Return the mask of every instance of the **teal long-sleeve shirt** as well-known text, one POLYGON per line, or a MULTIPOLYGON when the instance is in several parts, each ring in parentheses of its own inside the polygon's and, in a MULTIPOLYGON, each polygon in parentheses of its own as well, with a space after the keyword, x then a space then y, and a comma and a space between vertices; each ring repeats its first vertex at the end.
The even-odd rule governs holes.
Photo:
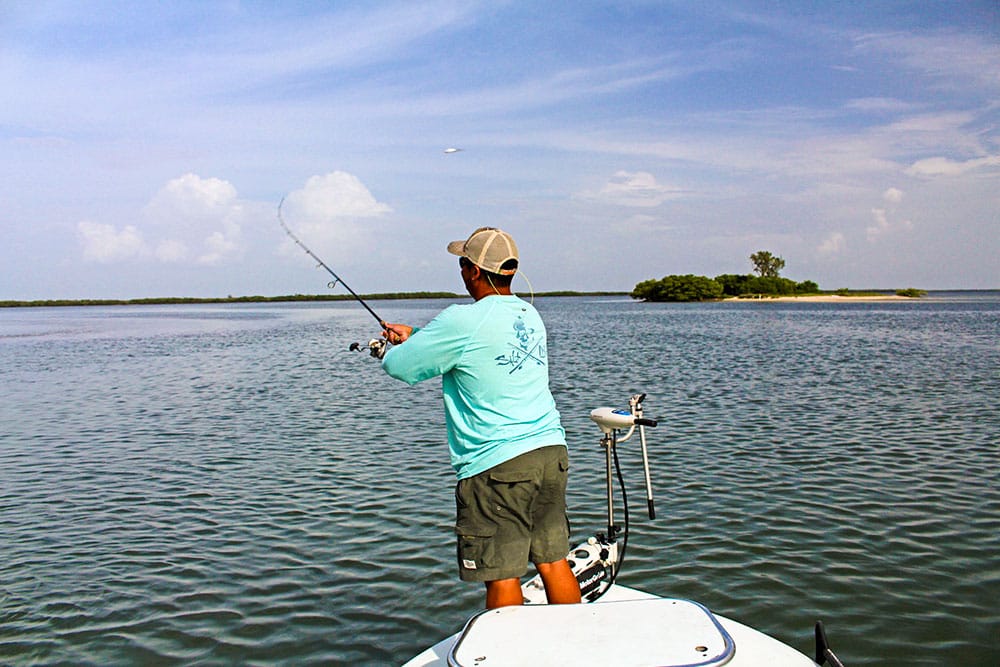
POLYGON ((473 303, 448 307, 422 328, 415 330, 405 342, 388 350, 382 362, 383 369, 391 376, 411 384, 442 375, 443 397, 451 462, 459 479, 472 476, 526 452, 549 445, 565 444, 565 433, 549 387, 546 329, 534 306, 513 295, 491 295, 473 303))

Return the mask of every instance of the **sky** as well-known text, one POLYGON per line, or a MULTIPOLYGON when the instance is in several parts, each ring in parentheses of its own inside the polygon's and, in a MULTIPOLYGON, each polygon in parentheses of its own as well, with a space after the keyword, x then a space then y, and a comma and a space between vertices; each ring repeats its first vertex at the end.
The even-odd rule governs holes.
POLYGON ((996 0, 831 2, 782 0, 466 2, 142 2, 1 0, 0 25, 0 300, 327 294, 329 277, 282 232, 277 209, 301 240, 357 292, 463 291, 456 260, 444 247, 483 225, 510 231, 520 248, 522 274, 514 291, 630 290, 640 281, 672 274, 750 274, 750 254, 765 249, 786 260, 783 276, 826 288, 1000 289, 1000 4, 996 0))

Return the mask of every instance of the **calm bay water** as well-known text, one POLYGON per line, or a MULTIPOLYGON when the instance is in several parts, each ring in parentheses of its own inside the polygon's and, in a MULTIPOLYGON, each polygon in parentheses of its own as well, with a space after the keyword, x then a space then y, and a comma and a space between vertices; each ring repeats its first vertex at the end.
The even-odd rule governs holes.
MULTIPOLYGON (((453 570, 452 473, 447 463, 438 380, 410 388, 385 376, 373 360, 346 348, 375 334, 371 317, 354 303, 34 309, 0 309, 0 664, 398 664, 459 627, 481 604, 481 589, 458 582, 453 570)), ((647 392, 646 413, 662 420, 649 434, 658 515, 652 522, 636 507, 622 583, 662 595, 692 598, 812 654, 812 622, 824 619, 836 651, 850 665, 1000 665, 1000 293, 887 303, 666 305, 576 298, 536 300, 549 328, 553 389, 567 428, 573 465, 569 497, 576 540, 604 526, 603 452, 588 414, 596 406, 625 407, 630 393, 647 392)), ((422 324, 447 303, 439 301, 376 302, 386 319, 422 324)), ((621 454, 634 506, 643 506, 638 453, 626 442, 621 454)))

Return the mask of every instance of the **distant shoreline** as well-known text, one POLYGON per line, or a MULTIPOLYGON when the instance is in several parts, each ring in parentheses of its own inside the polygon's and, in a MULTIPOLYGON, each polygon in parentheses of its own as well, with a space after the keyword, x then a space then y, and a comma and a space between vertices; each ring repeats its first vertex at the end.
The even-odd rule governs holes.
MULTIPOLYGON (((281 296, 201 297, 158 297, 127 299, 84 299, 12 300, 0 301, 0 308, 35 307, 125 306, 146 305, 185 305, 208 304, 307 302, 351 301, 355 298, 347 294, 325 295, 306 295, 298 294, 281 296)), ((457 299, 468 298, 468 295, 449 292, 412 292, 410 293, 376 293, 359 295, 365 300, 371 301, 384 300, 422 299, 457 299)), ((630 292, 618 291, 579 292, 575 291, 536 292, 535 297, 590 296, 628 296, 630 292)))
MULTIPOLYGON (((353 297, 346 294, 307 295, 297 294, 276 296, 204 297, 157 297, 126 299, 60 299, 38 300, 0 300, 0 308, 69 307, 104 306, 177 305, 257 303, 320 302, 352 301, 353 297)), ((727 297, 713 302, 740 303, 777 303, 786 302, 815 303, 882 302, 919 301, 922 297, 906 296, 887 292, 879 293, 874 290, 858 290, 858 293, 744 297, 727 297)), ((469 295, 450 292, 410 292, 406 293, 375 293, 359 295, 366 301, 424 299, 466 299, 469 295)), ((629 291, 581 291, 565 290, 533 293, 533 297, 630 297, 629 291)), ((983 293, 1000 291, 988 289, 967 290, 930 290, 927 295, 932 297, 936 293, 983 293)))
POLYGON ((825 295, 779 296, 745 297, 724 299, 728 302, 846 302, 871 301, 869 302, 918 300, 922 297, 912 297, 893 294, 875 295, 848 295, 831 294, 825 295))

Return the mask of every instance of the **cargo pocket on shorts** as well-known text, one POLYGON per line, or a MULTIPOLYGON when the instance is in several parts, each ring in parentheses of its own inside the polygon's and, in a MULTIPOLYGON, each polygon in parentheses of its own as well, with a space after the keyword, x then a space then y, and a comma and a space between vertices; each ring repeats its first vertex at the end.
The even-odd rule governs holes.
POLYGON ((472 572, 495 567, 495 546, 494 541, 495 527, 482 525, 456 525, 458 563, 462 572, 468 571, 472 572))
POLYGON ((491 493, 492 510, 500 516, 516 519, 526 526, 530 526, 533 506, 540 487, 539 475, 530 471, 497 471, 489 474, 489 482, 491 493))

